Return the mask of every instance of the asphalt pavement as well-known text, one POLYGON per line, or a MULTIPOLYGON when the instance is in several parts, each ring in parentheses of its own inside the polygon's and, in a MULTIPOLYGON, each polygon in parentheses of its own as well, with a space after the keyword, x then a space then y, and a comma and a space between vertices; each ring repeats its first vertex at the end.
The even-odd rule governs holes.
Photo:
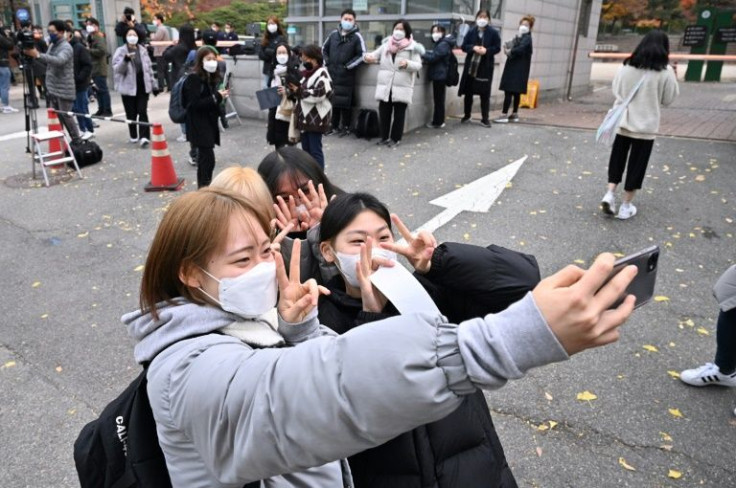
MULTIPOLYGON (((717 306, 710 289, 720 273, 736 260, 736 147, 733 143, 694 138, 658 137, 642 191, 635 200, 640 213, 627 222, 602 217, 597 205, 605 190, 608 148, 594 144, 593 131, 522 123, 484 127, 451 119, 443 130, 420 129, 406 134, 401 146, 393 150, 351 137, 325 139, 327 173, 343 189, 373 192, 414 229, 444 210, 428 202, 524 157, 529 156, 488 212, 463 212, 435 232, 438 240, 500 245, 536 255, 544 277, 572 262, 586 268, 601 251, 626 254, 656 243, 662 248, 655 301, 637 310, 622 329, 619 343, 575 356, 570 361, 541 368, 486 396, 513 472, 521 487, 736 487, 734 389, 686 387, 671 374, 713 360, 717 306), (578 395, 587 392, 596 399, 578 400, 578 395)), ((182 192, 146 193, 142 188, 150 180, 151 151, 128 143, 125 125, 102 121, 97 137, 106 155, 102 163, 82 170, 84 178, 57 175, 49 188, 31 177, 31 160, 25 149, 23 113, 0 116, 0 219, 0 266, 3 270, 2 317, 0 328, 0 487, 78 487, 71 446, 80 430, 140 372, 132 357, 132 341, 118 318, 137 307, 141 271, 152 236, 167 205, 183 192, 196 190, 196 171, 186 162, 187 144, 175 142, 179 127, 167 121, 165 93, 152 101, 151 120, 163 122, 175 169, 187 182, 182 192)), ((235 163, 255 167, 268 152, 263 121, 245 120, 224 133, 222 147, 216 150, 217 171, 235 163)), ((119 96, 113 95, 116 112, 120 112, 119 96)), ((39 110, 39 120, 45 125, 45 113, 39 110)))

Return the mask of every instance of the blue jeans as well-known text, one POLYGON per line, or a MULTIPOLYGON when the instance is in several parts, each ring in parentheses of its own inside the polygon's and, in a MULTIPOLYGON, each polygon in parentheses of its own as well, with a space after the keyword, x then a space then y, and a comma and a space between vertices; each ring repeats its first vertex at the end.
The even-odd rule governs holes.
POLYGON ((92 78, 97 89, 98 111, 101 113, 111 113, 111 99, 109 90, 107 82, 107 76, 96 76, 92 78))
POLYGON ((9 106, 9 91, 11 79, 11 72, 9 67, 0 67, 0 98, 3 106, 9 106))
POLYGON ((322 146, 322 138, 323 134, 319 132, 301 132, 301 139, 302 149, 311 155, 315 159, 323 170, 325 166, 322 146))
MULTIPOLYGON (((77 113, 88 114, 89 112, 89 106, 87 89, 76 91, 76 98, 72 107, 72 111, 77 113)), ((94 132, 94 128, 91 119, 83 116, 77 116, 77 120, 81 131, 94 132)))

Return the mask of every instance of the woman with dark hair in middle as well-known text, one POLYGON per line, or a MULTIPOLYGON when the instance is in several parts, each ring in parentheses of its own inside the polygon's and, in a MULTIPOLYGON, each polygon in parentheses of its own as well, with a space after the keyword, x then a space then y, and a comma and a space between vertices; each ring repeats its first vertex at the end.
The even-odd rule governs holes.
POLYGON ((660 120, 660 105, 666 106, 672 103, 679 94, 679 89, 673 68, 669 65, 669 40, 667 35, 659 30, 654 30, 645 35, 630 57, 626 58, 613 80, 613 92, 616 98, 615 104, 622 104, 637 84, 641 83, 637 92, 624 112, 613 144, 608 167, 608 187, 600 205, 603 213, 624 220, 635 216, 638 210, 632 203, 636 191, 641 189, 660 120), (614 192, 622 180, 625 169, 626 173, 623 201, 617 213, 614 192))
POLYGON ((295 102, 294 98, 286 93, 285 87, 291 82, 299 82, 299 58, 293 54, 292 50, 287 43, 281 43, 276 46, 276 52, 272 68, 273 76, 270 87, 278 87, 282 100, 280 106, 269 109, 267 133, 267 142, 277 149, 286 145, 296 143, 289 138, 289 129, 295 102))

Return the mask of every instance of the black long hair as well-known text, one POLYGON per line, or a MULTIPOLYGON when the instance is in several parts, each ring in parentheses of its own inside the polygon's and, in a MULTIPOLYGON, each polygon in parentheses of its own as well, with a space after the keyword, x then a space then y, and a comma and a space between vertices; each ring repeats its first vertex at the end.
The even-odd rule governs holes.
POLYGON ((653 30, 646 34, 629 57, 624 60, 624 65, 629 65, 636 68, 660 71, 666 68, 669 62, 669 39, 666 33, 660 30, 653 30))
POLYGON ((331 183, 315 159, 307 152, 295 147, 285 146, 270 153, 262 160, 257 169, 258 172, 266 183, 275 202, 278 190, 279 181, 283 175, 287 175, 296 184, 299 180, 300 173, 313 182, 315 189, 322 183, 327 198, 344 193, 342 189, 331 183))
POLYGON ((187 23, 180 26, 179 29, 179 44, 183 45, 187 48, 187 52, 197 48, 195 41, 195 35, 194 28, 191 24, 187 23))
POLYGON ((373 195, 365 193, 345 193, 336 197, 328 204, 323 213, 320 225, 320 242, 331 241, 343 230, 361 213, 366 210, 372 211, 385 221, 392 232, 392 226, 389 212, 386 206, 373 195))

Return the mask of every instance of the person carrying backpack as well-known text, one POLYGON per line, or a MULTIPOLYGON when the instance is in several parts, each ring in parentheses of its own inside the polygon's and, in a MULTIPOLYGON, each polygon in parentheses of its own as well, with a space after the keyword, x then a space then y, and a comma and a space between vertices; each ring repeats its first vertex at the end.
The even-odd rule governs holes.
POLYGON ((452 51, 455 41, 455 37, 450 34, 448 36, 444 27, 440 25, 433 25, 431 29, 431 36, 434 43, 434 49, 428 51, 422 56, 422 60, 428 64, 428 77, 432 82, 434 107, 432 120, 425 126, 429 128, 441 128, 445 127, 445 111, 446 87, 451 86, 448 81, 451 78, 456 81, 458 76, 456 57, 452 67, 456 72, 450 73, 451 58, 454 58, 452 51))

